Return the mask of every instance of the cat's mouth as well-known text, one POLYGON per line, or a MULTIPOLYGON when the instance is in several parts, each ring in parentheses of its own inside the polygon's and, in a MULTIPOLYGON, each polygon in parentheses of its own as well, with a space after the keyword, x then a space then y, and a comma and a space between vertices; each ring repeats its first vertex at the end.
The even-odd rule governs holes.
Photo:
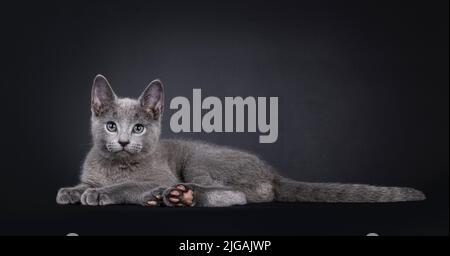
POLYGON ((133 153, 129 151, 125 148, 122 148, 122 149, 115 152, 116 154, 121 155, 129 155, 133 153))
POLYGON ((140 148, 135 147, 137 146, 125 147, 114 147, 106 145, 105 149, 116 156, 121 157, 127 157, 131 155, 133 155, 139 152, 140 152, 140 148))

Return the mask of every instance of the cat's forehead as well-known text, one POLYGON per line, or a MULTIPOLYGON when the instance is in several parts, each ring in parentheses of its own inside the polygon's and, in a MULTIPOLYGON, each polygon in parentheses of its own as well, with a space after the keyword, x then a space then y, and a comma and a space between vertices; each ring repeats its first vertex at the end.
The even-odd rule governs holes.
POLYGON ((125 98, 120 98, 116 100, 114 110, 113 108, 112 114, 113 118, 117 120, 136 120, 143 119, 146 117, 141 106, 139 101, 135 99, 125 98))
POLYGON ((115 103, 116 103, 116 107, 120 110, 127 111, 135 111, 140 105, 138 100, 129 98, 118 98, 115 103))

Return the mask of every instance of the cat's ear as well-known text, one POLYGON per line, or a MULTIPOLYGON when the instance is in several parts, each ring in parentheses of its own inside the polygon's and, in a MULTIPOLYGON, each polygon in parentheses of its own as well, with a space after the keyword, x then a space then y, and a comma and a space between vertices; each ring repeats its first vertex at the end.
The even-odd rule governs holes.
POLYGON ((161 117, 163 112, 164 106, 164 88, 162 82, 158 79, 151 82, 145 89, 142 94, 139 98, 139 101, 144 110, 152 116, 155 120, 161 117))
POLYGON ((110 108, 114 103, 116 99, 116 96, 111 87, 109 83, 105 77, 101 75, 97 75, 94 80, 92 89, 91 98, 91 108, 94 115, 99 116, 110 108))

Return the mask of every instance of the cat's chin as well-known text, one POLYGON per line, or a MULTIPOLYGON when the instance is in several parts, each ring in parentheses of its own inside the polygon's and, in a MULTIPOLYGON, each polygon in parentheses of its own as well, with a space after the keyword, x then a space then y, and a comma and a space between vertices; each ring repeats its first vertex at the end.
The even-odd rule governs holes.
POLYGON ((101 155, 106 158, 109 159, 125 159, 130 158, 134 156, 134 154, 128 151, 124 150, 121 150, 119 151, 112 152, 108 151, 103 151, 101 155))
POLYGON ((117 157, 119 157, 124 158, 133 155, 131 152, 125 150, 121 150, 114 153, 117 157))
POLYGON ((112 152, 108 151, 101 151, 99 152, 102 157, 106 159, 113 160, 138 160, 144 158, 149 154, 147 152, 147 154, 143 151, 136 152, 132 152, 124 150, 121 150, 119 151, 112 152))

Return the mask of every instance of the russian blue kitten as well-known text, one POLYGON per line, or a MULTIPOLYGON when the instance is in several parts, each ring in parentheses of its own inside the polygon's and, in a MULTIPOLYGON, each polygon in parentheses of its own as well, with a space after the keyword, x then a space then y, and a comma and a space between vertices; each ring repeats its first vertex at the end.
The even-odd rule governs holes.
POLYGON ((99 75, 95 77, 92 89, 91 108, 92 112, 91 123, 93 145, 84 162, 80 184, 74 187, 62 188, 58 191, 56 200, 58 204, 108 205, 113 204, 135 204, 147 206, 195 206, 220 207, 252 203, 278 201, 283 202, 386 202, 424 200, 423 192, 410 188, 390 187, 350 184, 298 182, 281 176, 272 167, 256 156, 250 153, 222 146, 185 140, 160 140, 161 120, 164 108, 164 90, 161 81, 155 80, 150 83, 138 99, 118 98, 113 91, 105 77, 99 75))

